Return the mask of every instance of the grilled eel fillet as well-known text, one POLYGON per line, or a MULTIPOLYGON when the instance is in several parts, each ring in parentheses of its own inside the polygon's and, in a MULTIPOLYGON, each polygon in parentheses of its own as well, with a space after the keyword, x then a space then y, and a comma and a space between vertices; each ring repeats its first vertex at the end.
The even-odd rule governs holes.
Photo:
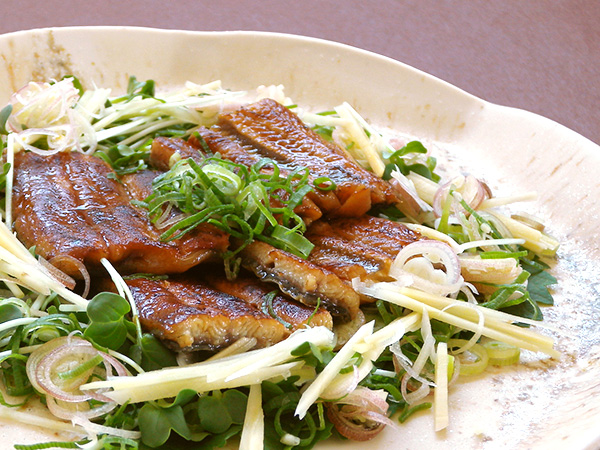
POLYGON ((243 337, 252 337, 257 339, 256 347, 263 347, 271 345, 287 338, 292 331, 306 325, 332 327, 331 318, 328 312, 322 309, 316 311, 277 294, 271 302, 272 312, 279 320, 263 310, 264 295, 270 290, 255 279, 243 278, 230 282, 223 276, 211 274, 211 277, 200 277, 211 281, 210 286, 192 276, 176 276, 166 280, 153 280, 145 278, 133 278, 126 281, 131 291, 139 313, 141 325, 175 350, 218 350, 231 344, 243 337))
MULTIPOLYGON (((299 168, 308 168, 312 182, 319 177, 329 177, 337 187, 332 191, 317 190, 307 195, 326 215, 357 217, 363 215, 375 204, 395 204, 401 201, 395 187, 356 164, 341 148, 324 140, 310 129, 293 113, 289 109, 270 99, 265 99, 228 114, 221 115, 216 126, 210 129, 200 128, 198 132, 213 153, 219 153, 225 158, 237 163, 249 166, 266 157, 275 160, 283 174, 299 168)), ((193 135, 188 141, 200 149, 200 141, 193 135)))
POLYGON ((201 282, 214 289, 242 299, 248 303, 264 312, 266 311, 280 319, 289 331, 294 331, 304 326, 324 326, 332 330, 332 315, 324 308, 308 307, 285 296, 271 285, 260 281, 250 274, 245 272, 238 275, 235 280, 228 280, 225 275, 203 270, 203 273, 200 278, 201 282), (266 296, 270 294, 275 294, 270 302, 266 302, 266 296))
MULTIPOLYGON (((390 281, 389 270, 392 263, 399 251, 405 246, 422 238, 420 234, 409 229, 404 224, 386 219, 367 216, 356 218, 338 218, 325 221, 319 221, 311 225, 304 236, 315 245, 307 260, 318 266, 328 270, 349 283, 357 277, 363 281, 390 281)), ((374 301, 370 297, 361 296, 361 302, 367 302, 374 301)))
MULTIPOLYGON (((28 152, 20 152, 15 155, 15 178, 13 196, 13 213, 17 235, 26 246, 35 246, 37 253, 48 260, 65 255, 72 257, 82 262, 91 270, 98 269, 102 258, 106 258, 122 272, 179 273, 224 251, 229 243, 228 235, 211 226, 200 227, 181 239, 166 243, 160 241, 159 233, 147 218, 147 213, 132 205, 130 194, 122 184, 116 181, 112 169, 101 159, 78 152, 63 152, 47 156, 42 156, 28 152)), ((60 267, 74 276, 80 276, 79 271, 71 267, 60 267)))
POLYGON ((404 246, 421 238, 420 234, 412 231, 402 224, 386 219, 365 216, 357 218, 339 218, 318 221, 310 226, 305 236, 315 245, 307 261, 262 242, 254 242, 241 251, 242 265, 253 272, 263 280, 276 283, 283 292, 308 305, 315 305, 318 299, 327 307, 338 321, 344 322, 355 318, 360 303, 372 302, 373 298, 361 296, 352 289, 351 284, 352 279, 357 277, 364 281, 389 281, 389 269, 396 255, 404 246))
MULTIPOLYGON (((151 148, 150 163, 154 168, 163 171, 167 171, 176 162, 181 159, 190 158, 201 164, 205 157, 201 149, 191 145, 182 139, 176 138, 157 137, 153 141, 151 148)), ((294 210, 304 221, 308 225, 322 216, 322 212, 310 198, 304 197, 299 205, 294 210)), ((279 192, 283 199, 289 195, 285 192, 279 192)), ((271 202, 275 203, 274 198, 271 202)), ((264 171, 269 169, 262 169, 264 171)))
POLYGON ((334 273, 309 261, 260 241, 255 241, 241 250, 242 265, 256 274, 261 280, 276 283, 283 292, 295 299, 305 304, 313 307, 319 303, 326 307, 338 322, 346 322, 356 317, 360 303, 359 296, 350 285, 342 280, 334 273))

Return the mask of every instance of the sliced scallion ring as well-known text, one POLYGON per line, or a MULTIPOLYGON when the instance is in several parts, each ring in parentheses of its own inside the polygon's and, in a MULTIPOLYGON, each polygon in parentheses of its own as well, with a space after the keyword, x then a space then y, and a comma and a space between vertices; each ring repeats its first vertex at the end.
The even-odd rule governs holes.
POLYGON ((207 164, 202 167, 202 171, 214 182, 225 195, 236 195, 239 191, 242 184, 241 178, 231 171, 217 164, 207 164))
MULTIPOLYGON (((489 358, 488 353, 482 345, 478 344, 474 344, 467 350, 459 354, 455 355, 455 357, 460 359, 460 375, 476 375, 482 373, 489 364, 489 358)), ((448 343, 449 354, 454 349, 463 347, 468 341, 461 339, 451 339, 448 343)))
POLYGON ((488 341, 483 343, 483 347, 487 352, 489 359, 488 365, 506 366, 512 365, 518 362, 520 357, 520 349, 516 346, 499 341, 488 341))

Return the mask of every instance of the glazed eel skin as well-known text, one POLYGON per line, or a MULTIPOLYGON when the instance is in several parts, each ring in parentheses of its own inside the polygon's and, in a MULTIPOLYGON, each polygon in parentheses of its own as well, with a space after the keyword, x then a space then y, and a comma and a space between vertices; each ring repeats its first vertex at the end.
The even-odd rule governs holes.
MULTIPOLYGON (((114 171, 101 159, 78 152, 62 152, 44 157, 24 150, 15 155, 15 177, 13 193, 13 215, 18 238, 28 247, 35 246, 37 253, 50 261, 66 256, 79 260, 91 271, 100 270, 100 259, 105 258, 123 273, 143 272, 159 274, 183 272, 194 266, 217 256, 229 246, 229 238, 227 234, 210 225, 201 226, 182 238, 171 242, 162 242, 158 231, 149 220, 146 212, 132 205, 131 196, 124 185, 117 180, 114 171)), ((69 273, 69 264, 61 268, 69 273)), ((70 275, 79 276, 80 272, 76 270, 70 275)))
MULTIPOLYGON (((419 235, 399 223, 362 214, 360 210, 344 209, 349 215, 361 213, 358 217, 335 217, 339 210, 334 209, 332 218, 313 221, 305 235, 315 246, 307 261, 262 242, 253 242, 241 252, 243 266, 255 273, 262 280, 276 284, 286 294, 308 305, 315 306, 319 300, 330 310, 338 322, 353 320, 361 303, 372 301, 369 297, 358 295, 351 287, 351 279, 358 276, 361 280, 379 281, 388 280, 387 273, 395 255, 406 244, 419 239, 419 235)), ((210 149, 237 163, 249 166, 265 156, 276 158, 282 170, 306 163, 311 169, 311 173, 337 174, 321 156, 313 156, 314 152, 327 151, 330 158, 338 158, 339 151, 315 135, 302 124, 298 124, 293 113, 272 101, 262 101, 220 118, 218 126, 208 130, 200 130, 200 135, 210 149), (261 143, 236 134, 231 127, 241 121, 239 127, 248 133, 255 128, 265 135, 264 127, 278 131, 270 139, 271 151, 266 151, 261 143), (295 153, 290 148, 302 148, 295 153), (273 112, 263 118, 267 110, 273 112), (279 125, 282 121, 290 126, 279 125)), ((186 143, 162 138, 155 140, 152 149, 152 162, 165 170, 171 161, 189 157, 201 162, 203 157, 200 138, 193 137, 186 143)), ((353 171, 359 174, 346 185, 336 180, 342 193, 357 189, 355 179, 374 177, 371 173, 357 167, 342 154, 347 173, 353 171)), ((379 178, 371 184, 372 196, 381 201, 392 187, 379 178)), ((323 198, 315 197, 314 201, 323 207, 323 198)), ((367 200, 364 205, 372 205, 367 200)))
POLYGON ((308 229, 305 236, 315 246, 306 260, 262 242, 254 242, 241 251, 242 265, 252 271, 263 280, 276 283, 282 291, 306 304, 315 305, 318 298, 325 305, 339 321, 344 322, 354 319, 361 304, 375 301, 371 297, 358 295, 351 287, 352 279, 358 278, 362 281, 390 281, 389 269, 397 253, 405 246, 422 238, 420 234, 411 230, 401 223, 365 215, 357 218, 335 218, 315 222, 308 229))
POLYGON ((209 270, 203 274, 197 271, 192 274, 172 276, 164 280, 145 278, 130 278, 126 280, 136 304, 142 326, 161 339, 170 347, 178 351, 207 350, 213 351, 221 349, 244 337, 256 339, 256 348, 272 345, 288 337, 293 331, 305 326, 325 326, 332 329, 332 317, 323 307, 316 310, 295 302, 252 277, 241 275, 233 281, 227 280, 224 274, 209 270))
POLYGON ((349 281, 357 277, 364 281, 392 281, 388 274, 391 265, 398 252, 407 245, 423 238, 420 234, 408 228, 402 223, 383 218, 365 215, 357 218, 336 218, 317 222, 310 226, 305 235, 315 246, 307 260, 334 273, 344 280, 349 281))

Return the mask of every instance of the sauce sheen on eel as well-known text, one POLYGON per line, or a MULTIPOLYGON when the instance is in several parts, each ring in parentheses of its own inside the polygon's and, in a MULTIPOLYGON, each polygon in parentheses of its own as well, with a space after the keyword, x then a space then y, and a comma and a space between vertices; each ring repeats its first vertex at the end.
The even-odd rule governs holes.
MULTIPOLYGON (((91 272, 99 268, 101 259, 105 258, 123 273, 141 272, 152 273, 180 273, 225 251, 229 243, 229 236, 212 226, 200 227, 181 239, 170 242, 161 242, 160 233, 149 220, 146 212, 132 205, 130 193, 116 178, 114 171, 101 159, 78 152, 61 152, 47 157, 24 151, 15 154, 15 177, 13 195, 13 215, 18 238, 28 247, 35 246, 38 254, 48 260, 65 255, 81 261, 91 272)), ((78 270, 70 275, 78 276, 78 270)))
MULTIPOLYGON (((309 227, 305 236, 314 246, 309 256, 308 261, 333 273, 350 284, 355 277, 363 281, 377 282, 393 280, 389 275, 389 270, 397 254, 407 245, 423 238, 420 234, 409 229, 404 224, 387 219, 374 217, 366 215, 358 218, 336 218, 318 221, 309 227)), ((361 303, 370 302, 375 300, 367 296, 361 296, 361 303)))
POLYGON ((242 276, 231 282, 222 275, 210 272, 210 276, 191 274, 173 276, 166 280, 160 280, 145 278, 130 278, 126 280, 135 301, 143 328, 161 339, 170 347, 178 351, 203 350, 218 350, 232 344, 242 337, 256 338, 257 342, 256 347, 266 347, 285 339, 295 330, 307 325, 332 327, 331 315, 323 309, 316 311, 287 298, 278 293, 272 299, 270 303, 274 317, 264 310, 265 295, 273 290, 261 284, 258 280, 242 276))
POLYGON ((308 305, 315 305, 319 299, 339 322, 345 322, 355 318, 360 304, 374 302, 371 297, 360 295, 352 288, 352 279, 375 282, 393 280, 389 276, 389 269, 398 252, 405 246, 422 238, 419 233, 414 232, 401 223, 365 215, 357 218, 334 218, 315 222, 308 229, 305 236, 315 246, 306 260, 262 242, 253 242, 241 251, 242 265, 253 272, 262 280, 276 284, 288 295, 308 305))
POLYGON ((251 271, 261 280, 277 284, 284 293, 308 306, 315 307, 318 303, 326 308, 338 322, 346 322, 355 318, 358 313, 360 304, 359 295, 353 290, 351 286, 329 270, 304 259, 260 241, 254 241, 243 249, 240 252, 242 266, 251 271))

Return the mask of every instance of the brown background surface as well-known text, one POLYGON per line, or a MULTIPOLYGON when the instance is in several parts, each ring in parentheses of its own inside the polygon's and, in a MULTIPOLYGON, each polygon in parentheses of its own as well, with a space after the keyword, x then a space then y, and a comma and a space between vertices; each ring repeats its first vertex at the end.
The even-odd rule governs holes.
POLYGON ((391 57, 432 74, 488 101, 529 110, 551 118, 600 144, 599 108, 600 98, 600 0, 526 0, 486 1, 380 0, 376 1, 334 0, 194 0, 98 0, 93 2, 84 0, 0 0, 0 33, 51 26, 96 25, 122 25, 208 31, 213 30, 250 30, 284 32, 327 39, 352 45, 391 57))

